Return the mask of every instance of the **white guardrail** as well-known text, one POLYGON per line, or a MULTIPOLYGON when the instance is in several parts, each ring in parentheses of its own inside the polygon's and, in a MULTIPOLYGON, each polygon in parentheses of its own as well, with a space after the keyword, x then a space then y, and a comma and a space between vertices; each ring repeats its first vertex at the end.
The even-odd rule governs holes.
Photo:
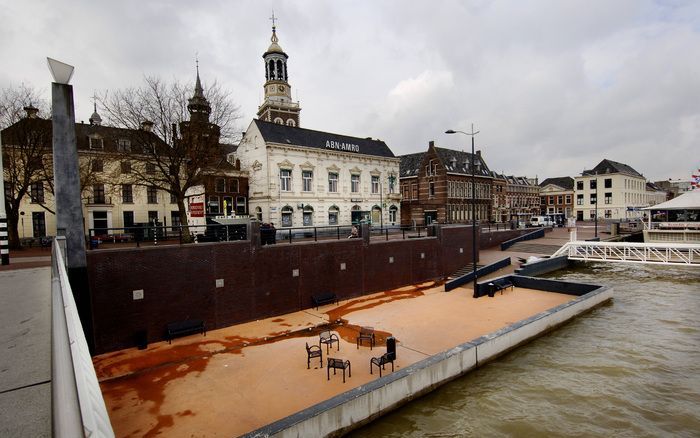
POLYGON ((700 245, 696 244, 662 243, 638 243, 616 242, 574 241, 569 241, 558 250, 550 257, 566 255, 570 260, 589 261, 603 261, 629 263, 639 263, 673 265, 700 266, 700 245))
POLYGON ((53 436, 61 438, 92 437, 109 438, 115 436, 108 415, 79 317, 71 288, 69 283, 64 261, 65 237, 57 237, 52 250, 52 403, 52 422, 53 436))

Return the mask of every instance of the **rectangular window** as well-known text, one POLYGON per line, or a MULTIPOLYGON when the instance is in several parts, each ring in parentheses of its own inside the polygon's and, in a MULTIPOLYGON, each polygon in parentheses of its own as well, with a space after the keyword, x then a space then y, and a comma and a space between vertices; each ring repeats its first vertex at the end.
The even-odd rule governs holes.
POLYGON ((610 219, 612 216, 612 210, 605 210, 605 218, 610 219))
POLYGON ((612 204, 612 192, 606 192, 605 195, 604 203, 607 204, 612 204))
POLYGON ((215 182, 215 191, 220 193, 222 192, 226 192, 226 183, 224 178, 217 178, 215 182))
POLYGON ((583 205, 584 194, 578 194, 577 197, 577 205, 583 205))
POLYGON ((584 183, 582 182, 584 181, 577 181, 577 185, 576 189, 579 190, 583 190, 584 183))
POLYGON ((288 192, 291 191, 291 170, 287 169, 280 169, 280 190, 288 192))
POLYGON ((101 138, 89 137, 89 145, 90 149, 103 149, 103 139, 101 138))
POLYGON ((411 192, 411 199, 416 200, 417 200, 419 195, 418 190, 418 184, 415 183, 411 185, 412 194, 411 192))
POLYGON ((239 180, 237 179, 230 179, 229 182, 229 192, 231 192, 235 193, 239 192, 239 180))
POLYGON ((593 179, 591 181, 590 179, 589 185, 590 189, 596 189, 597 187, 597 180, 593 179))
POLYGON ((562 195, 558 195, 557 198, 557 204, 561 205, 563 202, 563 197, 562 195))
POLYGON ((133 203, 133 188, 131 184, 122 184, 122 202, 125 203, 133 203))
POLYGON ((105 191, 104 184, 94 184, 93 187, 93 203, 98 204, 104 204, 105 202, 105 191))
POLYGON ((147 203, 152 204, 156 204, 158 201, 157 196, 158 192, 157 188, 153 186, 149 186, 148 188, 147 186, 147 203))
POLYGON ((612 188, 612 179, 610 178, 606 178, 604 181, 604 187, 607 188, 612 188))
POLYGON ((371 189, 373 194, 378 194, 379 192, 379 176, 372 176, 371 179, 371 189))
POLYGON ((132 211, 124 211, 123 214, 123 225, 125 229, 125 232, 129 232, 130 231, 125 228, 133 227, 134 225, 134 212, 132 211))
POLYGON ((328 189, 329 193, 337 193, 338 191, 338 175, 337 173, 329 172, 328 177, 328 189))
POLYGON ((156 167, 154 163, 146 163, 145 168, 146 175, 147 174, 155 174, 156 170, 156 167))
POLYGON ((180 218, 179 211, 171 211, 171 221, 172 231, 177 232, 179 231, 181 223, 180 218))
POLYGON ((548 203, 549 205, 553 205, 554 203, 554 196, 548 196, 548 203))
POLYGON ((30 192, 31 203, 44 203, 44 189, 43 182, 35 182, 31 183, 30 192))
POLYGON ((402 199, 404 200, 408 200, 409 198, 409 188, 408 184, 404 184, 403 186, 402 184, 402 199))
POLYGON ((99 159, 93 159, 91 163, 92 172, 103 172, 103 161, 99 159))
POLYGON ((565 202, 566 204, 570 204, 571 202, 571 195, 567 195, 569 194, 565 195, 565 202))
POLYGON ((46 227, 45 216, 44 212, 32 212, 32 225, 33 237, 37 238, 38 237, 46 237, 46 227))
POLYGON ((131 173, 131 164, 129 161, 125 161, 120 163, 121 171, 122 173, 126 174, 131 173))
POLYGON ((354 174, 352 175, 351 176, 351 192, 354 193, 359 193, 360 191, 360 175, 354 174))
POLYGON ((590 194, 590 204, 592 204, 592 205, 597 203, 597 196, 594 192, 593 194, 590 194))
POLYGON ((217 196, 209 196, 208 198, 207 209, 207 213, 214 214, 218 214, 220 211, 219 197, 217 196))
POLYGON ((306 171, 302 171, 302 191, 307 192, 311 192, 312 190, 313 175, 312 171, 310 171, 304 170, 306 171))
POLYGON ((434 197, 435 195, 435 183, 432 181, 430 181, 429 184, 429 195, 430 197, 434 197))
POLYGON ((131 141, 128 139, 119 139, 118 142, 118 151, 121 152, 130 152, 131 150, 131 141))
POLYGON ((240 196, 236 197, 236 214, 241 215, 245 215, 247 211, 246 198, 245 196, 240 196))
POLYGON ((173 204, 177 204, 177 198, 175 194, 171 193, 169 193, 170 197, 170 203, 173 204))
POLYGON ((156 211, 148 211, 148 222, 155 225, 158 225, 158 212, 156 211))

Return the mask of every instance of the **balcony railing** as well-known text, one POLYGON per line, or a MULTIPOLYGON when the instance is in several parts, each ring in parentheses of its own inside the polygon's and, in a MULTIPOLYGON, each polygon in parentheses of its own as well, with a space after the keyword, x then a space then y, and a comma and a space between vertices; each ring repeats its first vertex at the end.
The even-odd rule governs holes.
POLYGON ((92 197, 88 197, 87 202, 88 205, 110 205, 112 204, 111 197, 101 196, 94 196, 92 197))

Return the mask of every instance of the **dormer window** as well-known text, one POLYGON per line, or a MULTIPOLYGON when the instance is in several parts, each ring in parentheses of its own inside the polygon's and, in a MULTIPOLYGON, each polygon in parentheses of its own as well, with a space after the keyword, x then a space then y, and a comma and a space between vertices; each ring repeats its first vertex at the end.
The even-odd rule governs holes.
POLYGON ((274 123, 283 125, 284 123, 283 119, 279 117, 277 117, 274 119, 274 123))
POLYGON ((131 150, 131 141, 128 139, 119 139, 118 142, 118 151, 121 152, 130 152, 131 150))
POLYGON ((288 126, 295 127, 296 125, 294 120, 290 118, 290 119, 287 120, 286 125, 288 126))
POLYGON ((103 143, 103 139, 98 137, 89 137, 89 145, 90 149, 97 149, 101 150, 104 148, 103 143))

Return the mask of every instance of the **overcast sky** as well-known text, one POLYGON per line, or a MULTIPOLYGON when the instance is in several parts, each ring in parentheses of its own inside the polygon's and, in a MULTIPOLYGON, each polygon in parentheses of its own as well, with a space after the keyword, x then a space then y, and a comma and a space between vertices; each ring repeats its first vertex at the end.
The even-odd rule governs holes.
POLYGON ((476 142, 491 170, 530 177, 575 176, 606 158, 628 164, 651 180, 685 178, 700 167, 700 1, 587 0, 583 1, 319 1, 83 1, 0 0, 0 88, 26 83, 40 89, 48 99, 51 77, 44 59, 49 56, 76 66, 73 78, 77 120, 87 120, 92 112, 92 93, 141 85, 145 74, 194 82, 197 53, 204 87, 215 79, 229 89, 242 109, 242 131, 254 116, 263 96, 264 68, 261 56, 270 43, 272 8, 276 14, 279 43, 289 56, 289 79, 294 95, 302 103, 301 127, 384 140, 396 155, 425 151, 430 140, 443 147, 470 150, 469 136, 443 134, 446 129, 469 131, 473 122, 477 131, 476 142))

